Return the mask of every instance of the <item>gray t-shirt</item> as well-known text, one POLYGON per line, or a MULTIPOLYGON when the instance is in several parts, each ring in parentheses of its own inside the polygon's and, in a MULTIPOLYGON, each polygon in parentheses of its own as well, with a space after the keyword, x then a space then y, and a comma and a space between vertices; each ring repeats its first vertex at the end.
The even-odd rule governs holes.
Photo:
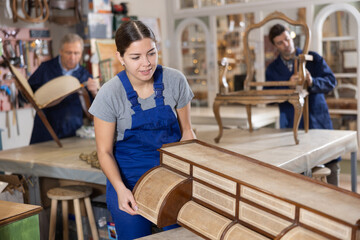
MULTIPOLYGON (((96 96, 89 110, 91 114, 100 119, 109 122, 116 122, 116 137, 117 141, 122 140, 126 129, 131 129, 131 124, 132 120, 131 115, 135 114, 131 108, 131 104, 127 97, 126 92, 121 81, 117 75, 102 86, 96 96)), ((176 109, 180 109, 186 106, 194 96, 187 81, 185 76, 178 70, 166 67, 163 67, 163 79, 164 89, 163 93, 165 105, 169 105, 176 116, 176 109)), ((145 110, 156 107, 156 104, 154 98, 156 94, 152 94, 151 96, 145 99, 139 98, 138 99, 142 109, 145 110)))

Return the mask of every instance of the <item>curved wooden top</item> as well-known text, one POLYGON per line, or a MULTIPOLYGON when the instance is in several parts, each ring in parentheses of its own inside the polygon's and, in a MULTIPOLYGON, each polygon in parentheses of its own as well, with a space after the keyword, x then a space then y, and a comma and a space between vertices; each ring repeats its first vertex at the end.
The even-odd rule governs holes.
POLYGON ((70 200, 88 197, 92 192, 92 188, 87 186, 81 185, 69 185, 71 186, 66 186, 53 188, 51 189, 47 192, 47 196, 51 199, 64 200, 70 200))

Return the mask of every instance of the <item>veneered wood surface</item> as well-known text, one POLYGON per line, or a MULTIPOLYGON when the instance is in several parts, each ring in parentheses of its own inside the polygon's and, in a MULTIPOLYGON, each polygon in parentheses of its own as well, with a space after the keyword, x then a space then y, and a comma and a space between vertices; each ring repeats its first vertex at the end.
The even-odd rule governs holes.
POLYGON ((40 206, 25 204, 18 203, 5 201, 0 200, 0 226, 3 225, 26 218, 27 217, 40 213, 42 211, 42 207, 40 206))
MULTIPOLYGON (((313 181, 306 177, 296 174, 271 166, 259 161, 238 154, 234 154, 224 151, 220 151, 214 147, 201 144, 197 142, 192 143, 175 145, 162 148, 162 150, 185 159, 193 164, 223 176, 226 176, 237 181, 243 182, 249 185, 267 192, 277 197, 288 200, 319 211, 339 219, 341 219, 350 224, 354 225, 360 218, 360 195, 313 181)), ((276 158, 276 156, 269 155, 269 158, 276 158)))

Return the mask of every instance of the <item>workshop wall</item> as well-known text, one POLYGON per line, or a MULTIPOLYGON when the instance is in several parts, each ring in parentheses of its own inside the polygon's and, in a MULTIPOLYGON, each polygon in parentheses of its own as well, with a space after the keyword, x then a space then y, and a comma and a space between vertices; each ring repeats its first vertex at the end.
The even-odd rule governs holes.
MULTIPOLYGON (((28 145, 32 129, 35 112, 33 109, 26 109, 20 108, 15 115, 12 110, 8 111, 0 111, 0 127, 3 131, 1 133, 3 149, 9 149, 28 145), (16 114, 18 115, 16 124, 15 118, 16 114)), ((0 1, 0 29, 47 29, 50 31, 51 45, 49 49, 51 51, 50 55, 54 56, 58 55, 60 40, 64 34, 71 32, 76 33, 76 26, 66 26, 47 21, 43 23, 30 23, 20 20, 14 23, 9 6, 10 6, 11 0, 6 0, 4 1, 0 1)), ((160 22, 161 41, 167 41, 165 40, 167 26, 166 15, 166 7, 165 0, 155 0, 151 1, 141 0, 133 0, 128 2, 127 3, 129 16, 135 16, 147 18, 158 18, 160 22)), ((89 5, 88 0, 83 0, 83 12, 85 16, 89 11, 89 5)), ((162 58, 164 63, 166 62, 167 56, 167 51, 163 49, 170 44, 163 44, 162 58)), ((114 3, 120 3, 125 1, 119 0, 113 0, 114 3)), ((8 70, 0 68, 3 73, 8 70)), ((35 68, 32 69, 32 73, 35 69, 35 68)), ((18 5, 21 3, 19 0, 18 5)), ((4 76, 1 73, 0 76, 4 76)))

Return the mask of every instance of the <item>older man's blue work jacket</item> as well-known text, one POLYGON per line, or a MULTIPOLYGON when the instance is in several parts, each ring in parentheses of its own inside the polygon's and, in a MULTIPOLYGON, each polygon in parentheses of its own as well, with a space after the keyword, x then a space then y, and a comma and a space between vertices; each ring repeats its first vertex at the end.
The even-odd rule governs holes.
MULTIPOLYGON (((83 122, 83 112, 78 93, 75 93, 65 98, 65 99, 55 106, 43 109, 43 111, 58 137, 61 138, 75 136, 76 130, 82 126, 83 122)), ((28 81, 31 87, 34 92, 44 84, 49 81, 55 78, 63 75, 61 67, 59 63, 59 56, 58 56, 50 60, 42 63, 29 79, 28 81)), ((36 115, 32 134, 30 144, 52 140, 51 136, 38 116, 36 115)), ((72 76, 76 77, 81 83, 86 82, 91 75, 84 67, 80 67, 72 73, 72 76)))
MULTIPOLYGON (((331 129, 333 128, 324 94, 330 92, 336 86, 337 82, 333 73, 323 58, 315 52, 310 51, 309 54, 313 56, 313 61, 308 61, 306 64, 306 68, 311 74, 313 81, 313 86, 308 88, 309 96, 309 129, 331 129)), ((293 74, 287 67, 280 56, 270 64, 266 70, 266 81, 288 81, 293 74)), ((292 128, 294 119, 294 108, 289 102, 279 103, 280 113, 280 128, 292 128)), ((296 49, 296 56, 303 52, 299 49, 296 49)), ((299 127, 300 128, 304 128, 303 121, 302 118, 299 127)), ((287 87, 275 87, 278 88, 289 88, 287 87)))

